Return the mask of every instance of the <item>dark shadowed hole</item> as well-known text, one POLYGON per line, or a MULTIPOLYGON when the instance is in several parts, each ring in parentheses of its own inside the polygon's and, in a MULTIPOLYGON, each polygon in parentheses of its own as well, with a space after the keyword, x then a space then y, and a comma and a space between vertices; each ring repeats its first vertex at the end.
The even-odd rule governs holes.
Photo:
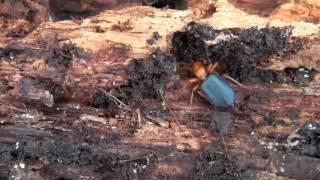
POLYGON ((187 1, 185 0, 142 0, 142 4, 144 5, 151 6, 157 8, 167 8, 165 7, 172 9, 184 10, 187 9, 187 1))

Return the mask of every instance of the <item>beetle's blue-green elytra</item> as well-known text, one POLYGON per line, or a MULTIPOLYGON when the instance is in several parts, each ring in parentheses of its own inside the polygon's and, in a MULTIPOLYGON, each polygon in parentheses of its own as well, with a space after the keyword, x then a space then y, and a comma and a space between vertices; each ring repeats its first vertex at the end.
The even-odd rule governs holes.
POLYGON ((232 87, 224 80, 217 75, 213 74, 211 74, 202 82, 201 87, 202 91, 204 92, 211 104, 212 104, 218 107, 228 107, 233 105, 235 100, 235 93, 232 87))

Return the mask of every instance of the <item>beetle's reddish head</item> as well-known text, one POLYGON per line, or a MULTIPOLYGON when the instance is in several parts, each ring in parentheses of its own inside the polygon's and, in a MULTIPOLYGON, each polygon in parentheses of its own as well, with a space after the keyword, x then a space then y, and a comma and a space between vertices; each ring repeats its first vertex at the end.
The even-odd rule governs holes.
POLYGON ((202 80, 205 80, 207 76, 207 73, 205 67, 201 64, 202 63, 198 61, 194 61, 193 64, 193 74, 198 78, 202 80))

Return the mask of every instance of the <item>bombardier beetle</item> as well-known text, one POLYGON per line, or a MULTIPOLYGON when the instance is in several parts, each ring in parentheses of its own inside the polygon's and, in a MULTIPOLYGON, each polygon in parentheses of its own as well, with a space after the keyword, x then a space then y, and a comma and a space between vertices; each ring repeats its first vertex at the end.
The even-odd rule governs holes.
POLYGON ((221 78, 218 74, 214 73, 216 68, 218 64, 217 63, 213 64, 210 63, 206 68, 198 61, 194 61, 192 67, 193 74, 197 77, 189 80, 189 83, 197 83, 197 84, 192 90, 192 92, 190 100, 190 104, 192 104, 193 96, 194 91, 195 91, 200 87, 202 91, 203 91, 205 95, 201 95, 204 96, 208 99, 211 104, 217 107, 228 107, 233 106, 233 105, 235 101, 235 92, 233 88, 226 81, 221 78))

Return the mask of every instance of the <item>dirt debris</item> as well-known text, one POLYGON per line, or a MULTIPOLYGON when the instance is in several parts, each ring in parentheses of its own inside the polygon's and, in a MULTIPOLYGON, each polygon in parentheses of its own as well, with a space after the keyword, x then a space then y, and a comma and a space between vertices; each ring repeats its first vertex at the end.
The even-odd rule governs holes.
MULTIPOLYGON (((86 167, 91 170, 99 173, 106 178, 115 176, 124 178, 125 177, 136 177, 142 174, 151 167, 155 160, 157 162, 157 157, 150 152, 145 157, 130 159, 127 154, 119 155, 110 152, 104 153, 102 149, 98 148, 97 145, 82 144, 70 144, 70 142, 64 142, 56 138, 49 144, 38 139, 37 142, 31 143, 26 140, 19 140, 11 148, 9 144, 1 144, 4 149, 2 149, 2 157, 9 161, 9 160, 19 162, 24 166, 19 170, 24 173, 18 174, 21 178, 25 178, 34 171, 32 167, 33 166, 35 170, 41 168, 53 177, 57 176, 61 178, 79 178, 79 175, 86 175, 85 171, 80 171, 78 175, 74 174, 70 177, 68 172, 66 174, 56 171, 49 166, 47 166, 39 161, 40 159, 45 158, 51 165, 65 166, 73 164, 73 165, 86 167), (38 163, 37 167, 34 165, 38 163), (107 172, 106 169, 110 169, 107 172)), ((4 176, 13 175, 16 173, 15 168, 12 167, 13 170, 3 169, 4 176)), ((145 151, 146 154, 149 151, 145 151)))
POLYGON ((211 26, 195 23, 197 22, 192 22, 187 25, 187 30, 192 34, 195 36, 205 40, 214 40, 216 37, 216 32, 211 26))
POLYGON ((309 83, 313 80, 314 80, 315 76, 317 72, 317 71, 313 69, 309 69, 301 66, 302 67, 292 68, 289 67, 284 70, 285 74, 290 77, 292 82, 297 85, 302 86, 303 86, 309 83))
POLYGON ((205 43, 201 38, 197 38, 192 32, 187 31, 185 32, 176 32, 173 34, 172 43, 172 53, 176 58, 178 62, 185 62, 190 63, 197 59, 206 59, 205 56, 205 43))
POLYGON ((272 55, 285 56, 298 51, 303 47, 299 40, 293 43, 289 42, 292 30, 292 27, 276 28, 278 27, 268 27, 260 29, 253 27, 252 28, 243 30, 239 29, 235 29, 215 30, 211 27, 205 25, 201 25, 193 22, 188 24, 185 32, 176 32, 173 36, 172 42, 173 46, 172 52, 176 56, 178 61, 184 61, 189 62, 198 59, 203 61, 207 64, 204 50, 207 48, 208 55, 211 60, 223 64, 227 62, 244 65, 248 64, 252 65, 260 64, 272 55), (199 51, 203 52, 198 55, 191 54, 199 51))
POLYGON ((68 96, 68 90, 60 85, 54 82, 50 79, 37 79, 30 77, 26 77, 24 78, 23 78, 18 86, 17 85, 18 89, 14 90, 13 91, 12 93, 21 98, 27 103, 33 103, 41 105, 45 105, 49 107, 53 107, 54 104, 63 100, 68 96))
POLYGON ((44 48, 40 47, 30 47, 22 45, 23 44, 12 43, 3 48, 0 48, 0 59, 10 61, 14 60, 19 63, 24 62, 33 62, 35 59, 40 58, 46 59, 46 63, 50 66, 63 70, 67 70, 71 65, 73 60, 79 58, 85 58, 86 54, 83 49, 78 47, 71 42, 64 43, 60 46, 58 40, 54 38, 50 43, 41 44, 41 46, 45 46, 44 48))
POLYGON ((236 158, 237 157, 229 157, 224 153, 216 151, 212 149, 210 150, 205 151, 197 156, 195 161, 196 167, 196 176, 194 176, 198 178, 200 177, 204 179, 217 179, 215 178, 224 179, 229 179, 240 178, 240 180, 243 176, 241 172, 237 167, 235 164, 236 158))
MULTIPOLYGON (((128 71, 130 78, 131 76, 129 83, 131 87, 135 90, 131 96, 134 97, 152 98, 157 99, 161 99, 164 97, 166 84, 176 71, 176 61, 174 57, 167 55, 158 49, 151 55, 151 56, 143 60, 137 60, 128 65, 128 71)), ((133 99, 137 102, 142 101, 139 99, 133 99)))
POLYGON ((18 59, 16 57, 16 56, 23 53, 24 52, 23 50, 18 48, 16 44, 10 44, 3 48, 0 48, 0 58, 6 60, 18 59))
POLYGON ((108 117, 120 119, 124 119, 128 120, 132 118, 132 114, 130 111, 132 110, 128 107, 127 109, 122 109, 123 106, 127 106, 129 101, 130 101, 130 97, 128 96, 128 92, 124 90, 127 89, 125 85, 124 87, 118 87, 108 90, 108 92, 103 90, 98 90, 93 97, 90 104, 94 107, 104 109, 105 113, 106 112, 108 117))
POLYGON ((302 127, 292 132, 288 138, 288 141, 289 151, 292 151, 296 153, 312 157, 320 158, 320 148, 319 144, 320 140, 320 126, 318 123, 310 121, 311 122, 306 122, 302 127))
POLYGON ((64 68, 68 69, 71 66, 72 62, 75 58, 79 58, 84 56, 84 50, 78 47, 74 44, 70 42, 68 43, 64 43, 62 46, 62 47, 53 48, 50 53, 50 55, 47 60, 47 62, 49 66, 53 66, 57 68, 64 68))
MULTIPOLYGON (((44 3, 48 1, 37 1, 21 0, 15 1, 17 0, 3 0, 1 3, 0 12, 0 16, 5 17, 4 23, 2 27, 7 37, 11 37, 20 38, 24 37, 34 30, 40 23, 48 21, 48 10, 44 3)), ((1 21, 0 19, 0 24, 2 24, 1 21)))
MULTIPOLYGON (((268 27, 260 29, 254 27, 244 30, 225 30, 227 31, 222 30, 222 35, 231 38, 228 40, 223 40, 215 44, 209 45, 208 50, 209 56, 218 62, 221 63, 228 60, 234 62, 232 63, 239 62, 242 64, 254 64, 252 65, 260 64, 264 61, 269 57, 273 55, 284 57, 297 51, 301 49, 302 44, 298 41, 291 43, 292 27, 285 27, 281 28, 275 27, 268 27), (232 52, 235 53, 232 56, 232 52)), ((219 36, 221 32, 219 32, 219 36)))
POLYGON ((174 33, 172 41, 173 47, 172 52, 179 62, 184 62, 189 63, 195 60, 200 60, 205 64, 209 64, 208 60, 212 63, 216 62, 220 63, 217 72, 224 73, 241 82, 245 82, 256 83, 260 82, 275 83, 288 83, 300 85, 305 85, 312 81, 316 73, 314 69, 300 68, 289 68, 282 71, 268 70, 262 68, 269 64, 268 58, 273 57, 286 57, 297 52, 303 48, 301 39, 291 38, 292 27, 285 27, 281 28, 271 27, 267 27, 259 29, 255 27, 243 30, 239 29, 234 29, 216 30, 209 26, 199 24, 192 22, 186 28, 186 32, 178 32, 174 33))
MULTIPOLYGON (((107 135, 104 131, 89 127, 86 125, 76 128, 75 124, 69 124, 76 129, 70 133, 59 130, 53 131, 49 134, 37 129, 25 129, 23 128, 17 129, 6 127, 2 129, 4 134, 11 141, 5 142, 0 142, 1 148, 0 164, 1 174, 0 175, 6 177, 14 175, 16 177, 26 178, 36 172, 40 171, 51 177, 60 178, 65 178, 78 179, 82 176, 88 176, 102 179, 105 178, 124 178, 128 179, 140 177, 150 171, 157 162, 172 153, 175 149, 171 147, 155 146, 146 147, 141 144, 134 144, 110 143, 112 137, 107 137, 112 133, 116 133, 109 131, 107 135), (8 163, 11 165, 2 168, 1 163, 8 163), (72 166, 73 171, 70 173, 68 166, 72 166), (15 138, 9 137, 13 135, 18 135, 15 138)), ((56 122, 55 126, 60 126, 56 122)))
POLYGON ((14 37, 18 38, 25 37, 27 33, 25 30, 20 27, 15 28, 8 31, 10 32, 7 32, 6 37, 14 37))
POLYGON ((120 22, 120 20, 117 24, 113 24, 111 27, 111 30, 116 31, 124 32, 125 31, 129 31, 133 29, 133 26, 132 28, 131 23, 129 19, 123 22, 120 22))
MULTIPOLYGON (((111 89, 110 93, 117 98, 122 101, 126 104, 139 104, 143 99, 147 99, 149 98, 154 99, 161 100, 164 95, 166 86, 170 79, 174 74, 176 70, 176 62, 174 57, 167 55, 163 52, 157 49, 151 56, 145 59, 137 59, 132 61, 128 66, 128 73, 130 78, 127 85, 111 89)), ((91 103, 96 107, 107 107, 111 102, 104 97, 106 97, 103 93, 99 92, 91 103)))
POLYGON ((152 33, 152 37, 146 40, 146 41, 148 45, 152 45, 161 38, 162 38, 158 32, 157 31, 152 33))
POLYGON ((21 80, 21 87, 20 91, 22 99, 24 99, 25 102, 30 101, 36 101, 36 103, 42 104, 48 106, 48 107, 52 107, 54 104, 54 99, 52 94, 48 91, 41 88, 37 88, 37 81, 36 81, 29 79, 26 78, 21 80))
POLYGON ((148 107, 144 109, 143 108, 143 113, 151 116, 157 117, 161 119, 169 121, 171 117, 170 114, 169 110, 167 108, 153 107, 148 107))
POLYGON ((128 111, 133 111, 138 108, 142 108, 142 113, 151 117, 161 118, 161 121, 170 119, 170 114, 167 108, 162 107, 159 101, 164 101, 163 97, 164 97, 166 90, 166 85, 176 72, 176 62, 174 58, 157 49, 151 56, 145 59, 137 59, 132 61, 128 66, 129 79, 128 84, 106 90, 107 91, 98 90, 90 103, 93 107, 106 109, 110 117, 118 117, 128 119, 132 117, 132 114, 128 111), (144 106, 145 102, 151 100, 158 101, 155 103, 147 103, 149 106, 144 106), (129 106, 124 109, 122 107, 124 106, 129 106))

